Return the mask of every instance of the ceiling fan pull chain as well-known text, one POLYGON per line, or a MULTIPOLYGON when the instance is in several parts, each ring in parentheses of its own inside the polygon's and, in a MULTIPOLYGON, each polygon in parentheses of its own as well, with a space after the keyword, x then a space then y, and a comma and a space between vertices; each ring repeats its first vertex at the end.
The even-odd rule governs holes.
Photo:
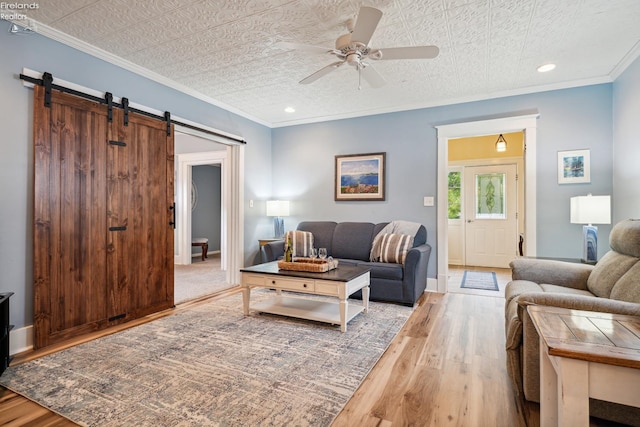
POLYGON ((362 69, 359 65, 358 70, 358 90, 361 90, 361 71, 362 69))

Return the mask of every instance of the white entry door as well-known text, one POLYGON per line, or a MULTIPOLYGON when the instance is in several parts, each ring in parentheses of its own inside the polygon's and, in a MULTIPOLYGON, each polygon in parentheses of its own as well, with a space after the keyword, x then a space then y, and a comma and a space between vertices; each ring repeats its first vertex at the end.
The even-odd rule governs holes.
POLYGON ((465 195, 465 251, 466 265, 503 268, 508 268, 509 264, 516 256, 517 244, 517 202, 516 165, 504 165, 465 167, 464 177, 465 195))

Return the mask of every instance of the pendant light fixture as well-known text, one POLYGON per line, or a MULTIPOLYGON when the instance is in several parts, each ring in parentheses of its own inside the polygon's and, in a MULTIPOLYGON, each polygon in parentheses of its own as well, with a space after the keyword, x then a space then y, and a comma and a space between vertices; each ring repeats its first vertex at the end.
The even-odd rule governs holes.
POLYGON ((500 134, 495 144, 495 148, 497 152, 505 152, 507 148, 507 144, 502 134, 500 134))

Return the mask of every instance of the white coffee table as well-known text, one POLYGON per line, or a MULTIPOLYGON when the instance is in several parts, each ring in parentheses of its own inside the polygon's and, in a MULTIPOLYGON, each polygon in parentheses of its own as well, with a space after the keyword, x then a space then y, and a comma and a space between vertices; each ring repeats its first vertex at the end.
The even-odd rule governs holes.
POLYGON ((336 269, 323 273, 302 272, 283 270, 279 270, 276 261, 241 269, 243 294, 243 311, 245 315, 249 314, 250 308, 256 311, 340 325, 341 332, 346 332, 348 322, 361 312, 367 313, 369 305, 369 290, 370 276, 368 268, 353 266, 340 266, 336 269), (250 293, 252 288, 265 288, 274 289, 278 292, 275 297, 250 305, 250 293), (293 295, 281 291, 291 291, 301 294, 307 294, 329 296, 338 298, 336 302, 306 298, 302 295, 293 295), (348 297, 358 290, 362 290, 362 304, 349 304, 348 297))

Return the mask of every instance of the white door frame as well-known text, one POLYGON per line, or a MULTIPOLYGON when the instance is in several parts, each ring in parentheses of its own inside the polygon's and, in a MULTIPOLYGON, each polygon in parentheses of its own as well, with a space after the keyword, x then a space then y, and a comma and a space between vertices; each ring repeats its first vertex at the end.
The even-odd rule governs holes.
POLYGON ((176 131, 212 140, 227 145, 226 150, 174 155, 177 166, 175 187, 176 191, 176 232, 177 250, 174 261, 179 264, 189 264, 191 260, 191 239, 186 237, 191 235, 191 218, 190 199, 191 167, 196 165, 217 163, 221 164, 221 267, 226 270, 226 282, 232 285, 240 284, 240 270, 244 265, 244 208, 242 202, 244 198, 244 145, 230 144, 225 141, 200 132, 196 132, 186 128, 176 126, 176 131))
POLYGON ((447 231, 448 221, 447 205, 448 196, 447 192, 448 146, 448 139, 504 133, 524 131, 525 139, 525 228, 526 237, 524 254, 528 256, 536 256, 536 171, 537 121, 539 114, 527 115, 436 126, 438 142, 437 201, 437 262, 437 292, 446 293, 448 277, 448 235, 447 231))
POLYGON ((176 231, 177 251, 175 255, 175 264, 189 265, 192 261, 191 250, 192 220, 191 207, 191 196, 192 166, 217 164, 221 165, 221 264, 222 270, 226 269, 226 258, 228 243, 226 238, 227 220, 227 195, 229 191, 227 185, 228 180, 227 151, 217 151, 181 154, 176 155, 175 159, 178 166, 176 188, 176 231))

